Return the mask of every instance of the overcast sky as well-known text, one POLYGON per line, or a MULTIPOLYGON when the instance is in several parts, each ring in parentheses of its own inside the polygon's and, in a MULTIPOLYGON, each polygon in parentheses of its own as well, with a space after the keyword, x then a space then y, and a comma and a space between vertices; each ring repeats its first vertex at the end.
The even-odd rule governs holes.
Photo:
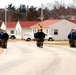
MULTIPOLYGON (((0 8, 4 8, 5 6, 9 6, 7 5, 12 3, 14 6, 19 7, 20 3, 21 4, 32 6, 39 6, 43 3, 51 3, 55 1, 61 1, 61 0, 0 0, 0 8)), ((73 0, 62 0, 63 1, 65 1, 66 5, 68 3, 72 3, 73 0)))

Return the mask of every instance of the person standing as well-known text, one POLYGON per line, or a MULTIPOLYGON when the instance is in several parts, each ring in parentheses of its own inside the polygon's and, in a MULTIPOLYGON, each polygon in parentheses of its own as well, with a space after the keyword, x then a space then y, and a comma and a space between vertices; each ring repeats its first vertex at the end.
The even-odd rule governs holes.
POLYGON ((41 29, 39 33, 39 38, 38 36, 39 42, 38 40, 39 44, 39 47, 42 48, 43 48, 43 44, 45 36, 45 34, 42 29, 41 29))
POLYGON ((75 38, 75 32, 73 28, 70 33, 69 32, 68 36, 70 47, 75 47, 74 36, 75 38))
POLYGON ((5 32, 7 31, 3 31, 2 38, 2 48, 7 48, 7 42, 9 38, 9 35, 5 32))
POLYGON ((0 32, 0 48, 1 46, 1 41, 2 37, 1 30, 0 32))
POLYGON ((76 30, 73 31, 75 31, 74 38, 74 42, 76 48, 76 30))
POLYGON ((35 37, 37 47, 39 47, 40 46, 39 41, 39 32, 40 34, 39 30, 38 28, 38 30, 35 34, 34 32, 34 39, 35 37))

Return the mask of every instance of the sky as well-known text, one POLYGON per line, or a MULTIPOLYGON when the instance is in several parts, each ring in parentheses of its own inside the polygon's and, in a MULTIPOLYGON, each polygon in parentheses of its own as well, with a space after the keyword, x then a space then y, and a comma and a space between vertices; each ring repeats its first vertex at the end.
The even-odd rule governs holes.
MULTIPOLYGON (((11 3, 16 7, 19 7, 20 3, 21 4, 32 6, 40 6, 43 2, 43 4, 46 3, 51 3, 55 1, 62 1, 60 0, 0 0, 0 8, 5 8, 5 5, 7 8, 8 4, 12 4, 11 3)), ((61 0, 64 1, 66 4, 71 3, 72 3, 73 0, 61 0)))

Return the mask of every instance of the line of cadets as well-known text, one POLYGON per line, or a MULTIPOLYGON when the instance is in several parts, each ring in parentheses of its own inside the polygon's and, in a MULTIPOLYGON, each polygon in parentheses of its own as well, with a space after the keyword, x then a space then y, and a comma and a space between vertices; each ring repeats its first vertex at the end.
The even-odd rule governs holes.
MULTIPOLYGON (((34 36, 37 42, 36 43, 37 47, 43 48, 43 44, 45 36, 45 33, 41 30, 43 29, 38 29, 38 32, 35 33, 34 36)), ((5 48, 7 48, 7 42, 9 38, 9 35, 5 32, 7 31, 1 30, 0 31, 0 47, 5 48)), ((76 30, 72 29, 70 33, 69 32, 68 36, 70 47, 76 47, 76 30)))
POLYGON ((0 47, 3 48, 7 48, 7 42, 9 38, 9 35, 5 32, 7 31, 1 30, 0 31, 0 47))
POLYGON ((70 33, 69 32, 68 36, 70 47, 76 47, 76 30, 72 29, 70 33))
MULTIPOLYGON (((38 29, 38 32, 35 33, 34 36, 37 42, 36 43, 37 47, 43 48, 43 44, 45 36, 45 34, 42 30, 44 29, 38 29)), ((72 29, 70 33, 69 32, 68 36, 70 47, 76 47, 76 30, 72 29)))

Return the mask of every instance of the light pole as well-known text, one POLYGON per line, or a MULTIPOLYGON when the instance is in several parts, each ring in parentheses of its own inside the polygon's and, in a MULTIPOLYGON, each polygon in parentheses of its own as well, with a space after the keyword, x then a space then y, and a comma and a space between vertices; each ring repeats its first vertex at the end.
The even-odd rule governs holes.
POLYGON ((41 4, 41 24, 42 26, 43 18, 43 4, 41 4))
POLYGON ((43 20, 43 3, 41 6, 41 23, 43 20))
POLYGON ((5 31, 7 27, 7 10, 5 5, 5 31))

